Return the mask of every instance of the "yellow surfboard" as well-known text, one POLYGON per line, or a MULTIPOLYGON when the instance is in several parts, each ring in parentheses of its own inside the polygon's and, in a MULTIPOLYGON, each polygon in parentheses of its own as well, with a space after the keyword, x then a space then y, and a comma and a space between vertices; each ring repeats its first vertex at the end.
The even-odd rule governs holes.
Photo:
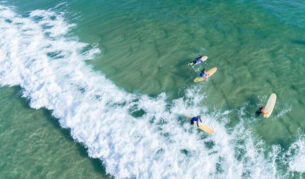
POLYGON ((272 93, 269 98, 266 105, 263 109, 264 112, 266 112, 266 114, 264 114, 264 118, 266 118, 270 117, 271 113, 272 114, 276 101, 276 94, 274 93, 272 93))
MULTIPOLYGON (((215 67, 211 69, 206 72, 209 76, 207 77, 211 77, 217 70, 217 68, 215 67)), ((194 80, 194 82, 199 82, 204 80, 207 78, 204 78, 199 76, 200 77, 196 77, 194 80)))
MULTIPOLYGON (((197 124, 197 122, 194 123, 194 127, 198 128, 209 134, 213 134, 214 132, 215 131, 208 126, 204 124, 199 121, 198 123, 198 127, 197 124)), ((184 116, 189 120, 191 120, 192 117, 187 115, 184 116)))

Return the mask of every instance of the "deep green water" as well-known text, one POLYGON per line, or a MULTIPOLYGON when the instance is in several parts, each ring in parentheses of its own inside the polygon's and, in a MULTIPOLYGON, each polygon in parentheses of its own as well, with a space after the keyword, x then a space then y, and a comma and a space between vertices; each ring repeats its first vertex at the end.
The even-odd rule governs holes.
MULTIPOLYGON (((230 121, 225 125, 228 130, 235 127, 240 121, 244 121, 245 127, 252 131, 256 140, 263 140, 267 146, 280 145, 283 153, 304 133, 305 69, 305 24, 302 20, 305 15, 305 3, 301 1, 272 1, 268 2, 256 1, 174 1, 150 1, 146 0, 124 1, 89 1, 81 0, 79 1, 68 1, 51 10, 64 13, 65 21, 77 24, 70 35, 79 37, 81 41, 88 42, 91 46, 100 48, 102 53, 93 60, 88 62, 96 71, 100 71, 117 86, 130 93, 147 94, 154 97, 163 92, 167 93, 169 100, 184 97, 187 88, 200 88, 201 94, 207 97, 200 104, 208 108, 208 113, 212 115, 226 111, 231 111, 229 115, 230 121), (253 114, 259 104, 264 104, 273 91, 279 96, 274 112, 270 119, 256 118, 253 114), (218 71, 208 82, 197 84, 191 82, 203 66, 207 68, 218 67, 218 71), (208 62, 200 67, 189 68, 185 63, 200 55, 209 55, 208 62)), ((9 178, 22 177, 79 178, 92 178, 105 177, 104 170, 97 159, 89 159, 85 149, 71 138, 68 130, 62 129, 48 110, 34 110, 29 108, 26 100, 20 97, 21 89, 4 87, 0 89, 1 104, 0 119, 1 152, 0 177, 9 178)), ((25 15, 31 10, 54 8, 60 1, 12 1, 4 4, 13 5, 18 13, 25 15)), ((290 172, 288 177, 305 177, 303 172, 290 172)), ((283 166, 284 174, 288 167, 283 166)))

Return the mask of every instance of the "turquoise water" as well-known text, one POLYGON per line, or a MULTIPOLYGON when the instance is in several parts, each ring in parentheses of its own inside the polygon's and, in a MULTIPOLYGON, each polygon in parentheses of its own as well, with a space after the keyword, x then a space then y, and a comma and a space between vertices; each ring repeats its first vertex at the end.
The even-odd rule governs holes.
MULTIPOLYGON (((20 110, 27 106, 34 107, 12 117, 17 120, 24 115, 29 119, 34 114, 45 123, 47 131, 38 131, 37 136, 43 136, 44 143, 40 145, 33 140, 26 142, 39 149, 44 149, 36 154, 37 156, 60 149, 74 147, 71 151, 53 154, 26 171, 17 170, 16 174, 7 172, 7 176, 46 176, 49 171, 65 177, 76 176, 79 168, 86 170, 82 177, 104 176, 104 172, 116 177, 136 177, 140 178, 179 177, 196 178, 200 177, 257 178, 303 178, 305 173, 304 108, 305 76, 304 47, 305 41, 302 37, 305 31, 304 14, 305 4, 301 1, 157 1, 119 1, 113 2, 101 1, 53 2, 14 1, 2 3, 1 13, 2 19, 1 63, 4 67, 0 72, 0 82, 2 86, 19 86, 13 89, 5 87, 2 96, 18 94, 10 103, 20 110), (212 136, 208 136, 193 129, 181 117, 184 113, 195 115, 201 112, 209 125, 217 132, 212 136), (264 105, 272 91, 279 97, 274 111, 269 119, 257 118, 254 114, 259 104, 264 105), (209 68, 218 67, 217 73, 206 82, 196 84, 192 81, 203 67, 209 68), (190 68, 185 63, 200 55, 210 56, 206 64, 190 68), (47 168, 68 153, 78 165, 71 169, 69 160, 63 159, 60 163, 68 167, 63 171, 61 165, 47 168), (50 136, 67 142, 52 145, 50 136), (59 133, 57 137, 50 135, 55 131, 59 133), (46 167, 37 167, 43 161, 46 167), (74 140, 64 138, 69 134, 74 140), (84 59, 93 59, 84 63, 84 59), (83 156, 87 148, 88 155, 83 156), (46 109, 43 113, 38 108, 46 109), (98 161, 102 161, 105 171, 102 166, 98 161), (66 131, 60 127, 71 129, 66 131)), ((15 143, 6 142, 19 137, 23 139, 23 131, 14 132, 3 131, 3 142, 8 143, 2 150, 11 151, 15 143)), ((13 159, 4 158, 13 167, 29 166, 25 163, 17 163, 20 157, 13 159)), ((2 122, 15 112, 9 108, 1 112, 2 122)), ((12 131, 19 126, 17 122, 10 129, 5 122, 1 125, 12 131)), ((41 124, 37 118, 28 129, 33 125, 40 129, 41 124)), ((6 97, 2 104, 6 104, 11 97, 6 97)))
POLYGON ((101 178, 106 177, 104 173, 104 169, 100 166, 100 162, 97 160, 88 159, 86 151, 81 145, 74 143, 68 132, 70 131, 60 129, 56 119, 52 118, 50 112, 45 110, 34 110, 30 109, 27 103, 24 99, 20 99, 20 88, 3 88, 0 90, 1 98, 1 124, 0 128, 1 134, 1 165, 0 163, 1 178, 87 178, 101 178))

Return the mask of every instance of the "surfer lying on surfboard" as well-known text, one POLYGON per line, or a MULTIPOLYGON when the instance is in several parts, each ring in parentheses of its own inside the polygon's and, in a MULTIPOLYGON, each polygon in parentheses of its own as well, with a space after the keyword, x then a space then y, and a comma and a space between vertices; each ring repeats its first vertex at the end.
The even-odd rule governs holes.
POLYGON ((267 113, 263 111, 263 106, 259 106, 259 108, 256 112, 256 113, 259 117, 260 114, 265 114, 263 115, 267 114, 267 113))
POLYGON ((191 124, 193 125, 195 121, 197 123, 197 127, 199 127, 198 123, 199 121, 202 122, 201 117, 201 115, 197 115, 199 116, 193 117, 191 119, 191 124))
POLYGON ((196 58, 196 59, 189 63, 187 64, 190 66, 197 64, 199 64, 207 60, 209 58, 206 56, 202 56, 204 57, 200 56, 196 58))
POLYGON ((207 74, 205 68, 201 71, 200 76, 201 77, 207 79, 209 75, 207 74))

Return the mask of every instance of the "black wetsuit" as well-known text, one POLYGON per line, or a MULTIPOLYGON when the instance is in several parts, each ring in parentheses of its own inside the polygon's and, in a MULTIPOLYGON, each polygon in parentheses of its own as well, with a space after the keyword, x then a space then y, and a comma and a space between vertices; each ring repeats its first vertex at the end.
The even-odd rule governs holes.
POLYGON ((260 110, 264 109, 262 107, 260 108, 256 111, 256 115, 258 116, 263 112, 260 110))

